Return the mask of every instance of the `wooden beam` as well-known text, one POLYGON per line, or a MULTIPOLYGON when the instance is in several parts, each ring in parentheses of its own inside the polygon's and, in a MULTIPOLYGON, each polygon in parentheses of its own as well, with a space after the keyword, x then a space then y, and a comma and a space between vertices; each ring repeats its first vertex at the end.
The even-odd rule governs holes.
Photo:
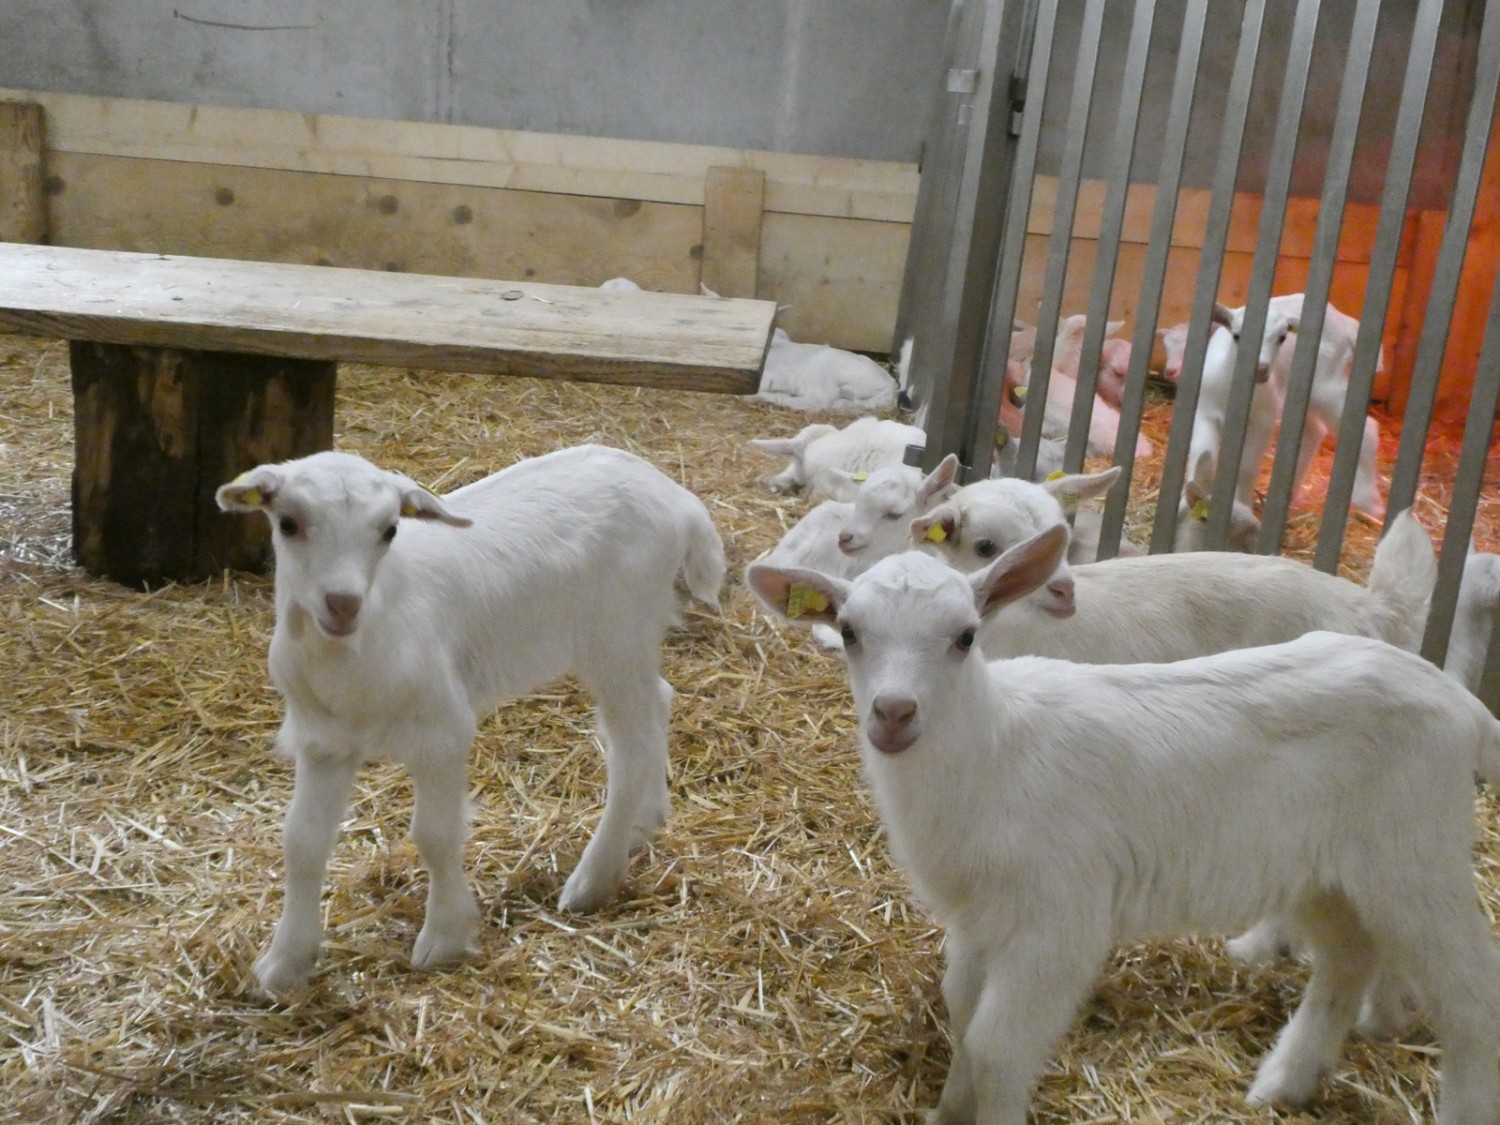
POLYGON ((48 233, 46 199, 44 187, 44 111, 41 105, 32 102, 0 101, 0 241, 24 243, 44 243, 48 233))
POLYGON ((746 394, 756 391, 776 309, 771 302, 620 291, 518 282, 0 243, 0 327, 69 339, 348 362, 746 394))
POLYGON ((704 193, 701 283, 712 292, 725 297, 756 297, 765 183, 765 173, 755 169, 716 167, 708 169, 704 193))

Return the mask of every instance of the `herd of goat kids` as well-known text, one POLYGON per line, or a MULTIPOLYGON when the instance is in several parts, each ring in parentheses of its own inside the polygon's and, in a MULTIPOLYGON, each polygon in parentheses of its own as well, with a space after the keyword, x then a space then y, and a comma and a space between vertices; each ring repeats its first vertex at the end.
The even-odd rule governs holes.
MULTIPOLYGON (((1424 1016, 1442 1046, 1439 1125, 1500 1124, 1500 959, 1477 901, 1471 857, 1475 780, 1500 781, 1500 724, 1473 694, 1500 589, 1500 557, 1471 553, 1447 674, 1416 655, 1437 570, 1432 541, 1409 512, 1392 519, 1364 586, 1277 556, 1194 550, 1195 520, 1183 519, 1178 552, 1093 561, 1098 527, 1083 504, 1112 486, 1120 469, 1063 476, 1040 461, 1037 481, 1002 475, 957 488, 952 455, 927 474, 901 461, 920 428, 865 416, 840 429, 824 424, 755 445, 790 462, 769 484, 827 497, 745 572, 745 582, 774 618, 805 628, 847 663, 863 768, 896 861, 946 934, 945 999, 954 1050, 933 1122, 1023 1125, 1035 1080, 1115 944, 1192 933, 1240 934, 1226 948, 1245 961, 1302 953, 1313 965, 1304 996, 1249 1088, 1252 1103, 1298 1107, 1311 1099, 1351 1028, 1389 1036, 1424 1016)), ((614 899, 631 856, 667 818, 670 687, 660 676, 660 643, 677 618, 680 590, 715 606, 727 563, 705 504, 642 458, 593 444, 535 457, 440 497, 353 454, 331 452, 251 469, 217 491, 222 509, 268 516, 277 563, 269 672, 285 703, 277 745, 296 762, 294 792, 284 825, 284 911, 254 974, 263 989, 280 994, 305 982, 319 958, 322 878, 359 767, 374 757, 400 760, 414 777, 413 836, 431 882, 412 964, 432 968, 468 956, 482 917, 464 874, 466 758, 479 721, 502 702, 569 674, 593 697, 608 773, 603 818, 561 894, 562 909, 591 912, 614 899)), ((851 355, 777 336, 760 396, 813 409, 877 410, 892 405, 894 382, 874 383, 851 355)), ((1302 295, 1271 300, 1234 526, 1254 535, 1253 484, 1276 421, 1302 295)), ((1205 362, 1184 510, 1212 475, 1243 311, 1218 307, 1205 362)), ((1317 360, 1301 469, 1341 412, 1356 324, 1330 307, 1317 360)), ((1055 351, 1043 435, 1054 441, 1070 415, 1082 318, 1066 318, 1055 351)), ((1112 453, 1122 355, 1107 340, 1089 446, 1112 453)), ((1354 505, 1380 515, 1371 420, 1354 505)), ((1026 383, 1026 330, 1013 339, 1008 382, 1026 383)), ((1184 334, 1164 331, 1171 378, 1184 334)))

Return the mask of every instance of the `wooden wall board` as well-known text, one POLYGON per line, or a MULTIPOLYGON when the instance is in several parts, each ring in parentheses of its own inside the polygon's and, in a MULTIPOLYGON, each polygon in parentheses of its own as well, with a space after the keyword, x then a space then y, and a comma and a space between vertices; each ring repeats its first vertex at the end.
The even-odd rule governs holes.
POLYGON ((502 277, 574 285, 594 285, 624 274, 648 288, 693 294, 697 290, 701 207, 281 171, 253 168, 58 153, 54 161, 52 209, 55 241, 68 245, 484 277, 502 277))
POLYGON ((767 210, 909 223, 915 206, 917 171, 911 164, 697 146, 217 106, 0 89, 0 97, 30 97, 46 108, 52 132, 50 143, 58 152, 155 159, 581 195, 702 206, 706 171, 712 167, 744 167, 765 173, 767 210))
POLYGON ((45 120, 43 107, 34 102, 0 100, 0 241, 39 243, 46 241, 48 232, 46 197, 44 191, 44 152, 45 120))
POLYGON ((704 192, 701 282, 711 292, 728 297, 756 297, 765 185, 765 174, 757 169, 716 167, 708 169, 704 192))
POLYGON ((911 228, 906 224, 861 220, 830 221, 821 217, 767 213, 763 225, 758 295, 782 306, 776 322, 795 339, 878 353, 889 352, 911 228))

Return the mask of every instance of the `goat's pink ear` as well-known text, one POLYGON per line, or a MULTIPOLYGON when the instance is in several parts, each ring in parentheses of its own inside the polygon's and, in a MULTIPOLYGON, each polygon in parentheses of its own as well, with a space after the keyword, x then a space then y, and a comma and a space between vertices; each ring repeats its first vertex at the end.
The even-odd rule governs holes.
POLYGON ((800 625, 833 624, 848 592, 848 584, 837 578, 804 568, 783 568, 755 562, 746 569, 746 583, 767 608, 782 619, 800 625))
POLYGON ((913 520, 910 526, 910 534, 913 542, 919 544, 929 544, 957 543, 961 524, 961 519, 958 511, 952 504, 944 503, 924 515, 913 520))
POLYGON ((216 492, 216 499, 220 509, 226 512, 254 512, 268 509, 281 484, 281 475, 273 465, 263 465, 243 473, 232 481, 221 486, 216 492))
POLYGON ((971 581, 975 596, 976 607, 983 618, 1002 607, 1018 600, 1046 583, 1063 561, 1068 541, 1067 525, 1056 524, 1006 552, 986 569, 972 576, 971 581))
POLYGON ((791 439, 750 439, 747 443, 752 447, 771 456, 794 456, 801 447, 796 438, 791 439))
POLYGON ((400 514, 404 518, 409 518, 438 521, 457 527, 468 527, 472 525, 472 520, 458 515, 445 506, 438 497, 417 486, 411 486, 403 491, 400 514))

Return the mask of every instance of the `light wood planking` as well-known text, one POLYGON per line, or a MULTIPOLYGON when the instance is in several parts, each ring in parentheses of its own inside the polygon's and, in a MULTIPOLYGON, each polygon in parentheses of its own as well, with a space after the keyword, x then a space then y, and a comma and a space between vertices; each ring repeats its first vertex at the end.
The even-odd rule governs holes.
POLYGON ((765 183, 765 173, 755 169, 715 167, 708 170, 705 185, 703 216, 702 263, 701 283, 717 295, 729 297, 756 297, 765 183))
POLYGON ((78 340, 660 387, 748 394, 756 390, 776 308, 769 302, 602 290, 506 281, 6 244, 0 246, 0 327, 78 340))
POLYGON ((44 190, 44 110, 37 103, 0 100, 0 241, 39 243, 47 241, 47 211, 44 190))

